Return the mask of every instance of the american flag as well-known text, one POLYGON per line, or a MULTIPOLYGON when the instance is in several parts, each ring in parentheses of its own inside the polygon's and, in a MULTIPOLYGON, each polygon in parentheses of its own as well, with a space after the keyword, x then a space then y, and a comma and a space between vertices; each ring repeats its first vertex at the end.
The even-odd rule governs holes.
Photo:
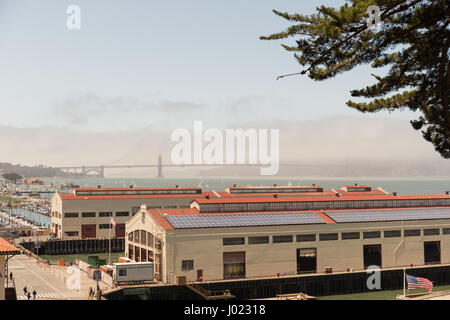
POLYGON ((412 290, 420 288, 423 288, 427 290, 429 294, 431 292, 433 287, 433 283, 429 280, 425 278, 417 277, 409 275, 406 275, 407 279, 408 286, 408 290, 412 290))
POLYGON ((116 223, 112 217, 110 219, 110 223, 114 226, 116 226, 116 223))

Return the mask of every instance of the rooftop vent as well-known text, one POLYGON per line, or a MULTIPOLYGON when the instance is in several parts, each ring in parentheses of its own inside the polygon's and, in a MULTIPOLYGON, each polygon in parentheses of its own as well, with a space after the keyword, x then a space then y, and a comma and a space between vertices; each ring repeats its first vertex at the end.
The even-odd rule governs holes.
POLYGON ((179 185, 177 183, 175 187, 178 188, 179 188, 179 185))
POLYGON ((397 196, 397 192, 393 192, 393 194, 392 192, 393 196, 397 196))
POLYGON ((312 186, 315 186, 315 183, 313 183, 312 186))
POLYGON ((236 187, 238 185, 234 184, 233 183, 233 187, 236 187))
POLYGON ((273 196, 274 198, 278 198, 278 194, 274 194, 273 196))
POLYGON ((358 186, 358 183, 354 183, 354 186, 358 186))
POLYGON ((205 198, 208 199, 211 197, 209 195, 205 195, 205 198))
POLYGON ((277 184, 272 185, 275 187, 277 187, 277 184))
POLYGON ((133 187, 133 185, 130 185, 130 189, 134 188, 133 187))
POLYGON ((446 193, 444 194, 449 195, 449 191, 448 190, 444 192, 446 193))
POLYGON ((98 185, 97 188, 100 189, 101 187, 101 185, 98 185))
POLYGON ((340 193, 336 193, 336 197, 340 197, 342 195, 340 193))

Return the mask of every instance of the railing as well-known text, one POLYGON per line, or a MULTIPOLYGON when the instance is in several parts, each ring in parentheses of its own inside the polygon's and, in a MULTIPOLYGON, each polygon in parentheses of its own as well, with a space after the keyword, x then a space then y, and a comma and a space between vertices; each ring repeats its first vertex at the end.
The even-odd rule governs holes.
POLYGON ((207 300, 224 299, 231 299, 235 297, 236 296, 231 295, 230 291, 228 289, 224 290, 207 290, 196 284, 192 281, 188 280, 186 284, 186 288, 187 287, 207 300))

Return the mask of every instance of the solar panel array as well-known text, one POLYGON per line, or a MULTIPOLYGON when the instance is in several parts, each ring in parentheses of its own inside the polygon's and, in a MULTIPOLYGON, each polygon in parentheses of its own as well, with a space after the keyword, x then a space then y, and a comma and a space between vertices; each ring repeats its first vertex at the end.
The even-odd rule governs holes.
POLYGON ((276 213, 258 213, 236 214, 211 214, 189 215, 166 215, 165 217, 175 229, 192 228, 232 227, 260 226, 277 225, 290 225, 313 224, 322 224, 326 222, 312 212, 278 212, 276 213))
POLYGON ((448 208, 431 208, 409 209, 398 209, 376 210, 372 209, 362 210, 352 210, 330 211, 322 211, 328 216, 338 223, 355 222, 368 222, 389 221, 412 220, 446 219, 450 219, 450 207, 448 208))

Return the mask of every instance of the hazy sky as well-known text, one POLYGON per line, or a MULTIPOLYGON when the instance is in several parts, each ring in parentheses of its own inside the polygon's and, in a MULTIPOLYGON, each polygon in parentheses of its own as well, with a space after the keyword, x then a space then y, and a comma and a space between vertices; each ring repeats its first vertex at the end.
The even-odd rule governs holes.
MULTIPOLYGON (((291 43, 293 39, 280 42, 259 40, 259 36, 284 30, 289 24, 272 13, 272 9, 291 12, 312 13, 317 5, 339 5, 343 1, 233 0, 226 1, 198 0, 187 1, 63 0, 0 0, 0 148, 5 151, 0 160, 26 164, 41 163, 55 165, 73 164, 90 159, 100 162, 117 161, 136 149, 145 150, 146 144, 154 146, 156 137, 162 141, 175 128, 192 128, 194 120, 204 120, 205 126, 222 128, 249 125, 280 127, 280 138, 290 142, 289 149, 305 147, 300 136, 292 130, 281 130, 288 123, 289 128, 298 125, 301 132, 315 124, 322 130, 315 135, 320 149, 328 148, 328 144, 320 145, 331 134, 326 125, 333 118, 341 125, 332 129, 346 131, 358 118, 366 132, 376 132, 380 146, 387 140, 392 144, 407 143, 413 154, 416 147, 422 158, 438 159, 433 149, 410 127, 408 120, 418 117, 410 112, 363 115, 345 105, 350 96, 349 91, 373 82, 370 68, 364 66, 325 82, 315 82, 304 76, 275 80, 279 74, 297 72, 301 69, 292 55, 281 48, 279 43, 291 43), (67 30, 68 5, 78 5, 81 9, 81 30, 67 30), (105 137, 111 137, 110 152, 98 153, 98 141, 104 141, 105 137), (385 120, 400 126, 398 130, 380 131, 380 123, 385 120), (76 145, 76 155, 69 150, 76 145), (131 137, 124 142, 118 137, 131 137), (161 136, 147 134, 158 131, 161 136), (12 140, 16 149, 10 151, 12 140), (90 138, 80 142, 80 136, 90 138)), ((355 147, 364 141, 354 134, 355 147)), ((338 148, 332 155, 342 156, 338 148)), ((361 149, 354 149, 354 153, 361 153, 361 149)), ((368 157, 373 148, 367 148, 368 157)))

